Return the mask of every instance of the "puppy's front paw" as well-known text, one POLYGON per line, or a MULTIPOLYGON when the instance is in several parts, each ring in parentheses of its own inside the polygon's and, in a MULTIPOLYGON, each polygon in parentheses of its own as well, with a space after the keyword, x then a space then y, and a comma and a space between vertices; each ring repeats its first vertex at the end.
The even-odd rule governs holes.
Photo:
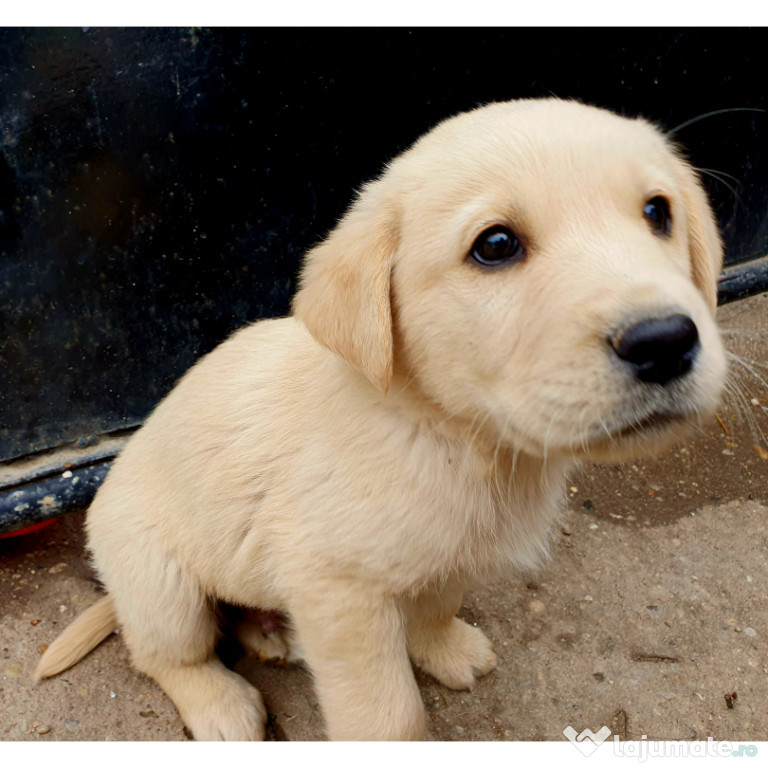
POLYGON ((449 688, 461 690, 472 690, 477 679, 496 668, 496 656, 492 649, 492 644, 482 631, 455 617, 450 622, 430 632, 422 630, 417 637, 411 638, 411 657, 418 666, 449 688))
POLYGON ((183 718, 197 741, 256 741, 264 739, 267 714, 260 692, 244 680, 220 690, 201 692, 201 701, 183 713, 183 718), (211 695, 210 699, 205 699, 205 693, 211 695))

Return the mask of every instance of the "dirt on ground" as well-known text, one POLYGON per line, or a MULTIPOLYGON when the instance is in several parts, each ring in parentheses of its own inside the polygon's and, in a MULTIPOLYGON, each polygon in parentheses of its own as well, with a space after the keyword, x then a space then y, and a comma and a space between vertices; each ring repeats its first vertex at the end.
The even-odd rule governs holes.
MULTIPOLYGON (((733 354, 730 391, 716 418, 687 444, 658 459, 608 467, 586 466, 572 477, 566 492, 568 502, 554 539, 551 562, 535 573, 517 574, 467 595, 461 615, 490 635, 499 658, 498 667, 470 692, 450 691, 417 671, 433 740, 563 740, 563 730, 608 727, 622 738, 749 741, 768 740, 768 527, 768 386, 764 382, 768 360, 768 295, 761 295, 719 310, 727 347, 733 354)), ((83 513, 78 511, 36 534, 0 541, 0 740, 185 740, 190 738, 171 702, 154 682, 132 669, 121 636, 113 635, 79 664, 55 678, 35 685, 30 678, 42 651, 71 620, 101 594, 83 550, 83 513)), ((240 654, 227 642, 222 649, 225 660, 262 690, 270 715, 269 740, 314 740, 324 738, 322 719, 307 670, 297 666, 277 667, 240 654)))

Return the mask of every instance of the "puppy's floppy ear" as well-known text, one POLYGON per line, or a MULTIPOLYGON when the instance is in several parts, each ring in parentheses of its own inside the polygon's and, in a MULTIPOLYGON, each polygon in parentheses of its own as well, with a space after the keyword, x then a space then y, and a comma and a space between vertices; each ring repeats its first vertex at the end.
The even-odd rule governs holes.
POLYGON ((392 258, 397 246, 397 219, 394 209, 384 198, 382 181, 366 184, 355 203, 325 241, 308 252, 300 277, 299 289, 293 300, 293 312, 305 325, 316 340, 336 353, 364 374, 373 384, 386 394, 391 381, 393 360, 393 341, 390 299, 390 277, 392 258))
POLYGON ((681 162, 681 185, 688 231, 688 242, 693 281, 703 294, 710 309, 714 313, 717 306, 718 279, 723 263, 723 246, 716 220, 707 196, 693 168, 687 162, 681 162))

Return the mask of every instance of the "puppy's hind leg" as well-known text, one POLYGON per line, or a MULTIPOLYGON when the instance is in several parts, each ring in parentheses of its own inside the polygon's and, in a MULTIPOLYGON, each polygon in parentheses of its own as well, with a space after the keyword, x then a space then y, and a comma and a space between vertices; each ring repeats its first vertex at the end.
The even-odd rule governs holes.
POLYGON ((292 642, 292 632, 286 624, 283 616, 273 611, 243 610, 235 622, 231 623, 233 633, 238 642, 246 651, 255 655, 263 662, 268 661, 275 661, 279 664, 289 662, 301 661, 301 656, 296 651, 292 642))
POLYGON ((138 669, 156 680, 173 701, 196 740, 263 740, 266 712, 260 693, 243 678, 225 667, 216 655, 214 650, 218 634, 217 618, 206 596, 192 578, 166 559, 158 573, 143 575, 142 586, 131 593, 126 592, 113 595, 133 662, 138 669), (155 591, 149 593, 145 584, 154 584, 155 591))

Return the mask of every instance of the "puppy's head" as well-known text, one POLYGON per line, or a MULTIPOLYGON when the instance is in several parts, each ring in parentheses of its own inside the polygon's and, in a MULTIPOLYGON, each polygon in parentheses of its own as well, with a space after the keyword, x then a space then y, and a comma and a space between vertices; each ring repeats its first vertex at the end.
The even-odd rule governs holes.
POLYGON ((725 375, 725 357, 714 320, 722 247, 710 207, 693 171, 664 136, 650 124, 572 102, 533 100, 490 105, 445 121, 396 159, 379 179, 367 186, 331 236, 308 255, 293 309, 317 340, 339 354, 385 393, 398 372, 450 416, 477 425, 493 439, 540 456, 552 454, 615 460, 660 449, 717 406, 725 375))

